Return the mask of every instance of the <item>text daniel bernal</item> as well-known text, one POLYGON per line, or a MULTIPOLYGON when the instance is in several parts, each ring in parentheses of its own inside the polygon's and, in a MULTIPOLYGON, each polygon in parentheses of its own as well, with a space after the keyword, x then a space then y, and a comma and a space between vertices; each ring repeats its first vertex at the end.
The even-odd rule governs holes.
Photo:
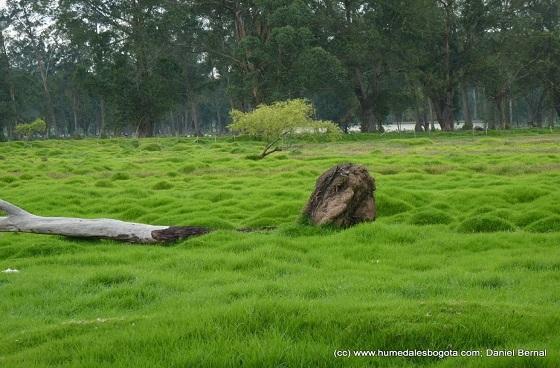
POLYGON ((486 357, 513 357, 517 356, 522 357, 547 357, 547 350, 530 350, 522 349, 500 350, 486 349, 486 357))

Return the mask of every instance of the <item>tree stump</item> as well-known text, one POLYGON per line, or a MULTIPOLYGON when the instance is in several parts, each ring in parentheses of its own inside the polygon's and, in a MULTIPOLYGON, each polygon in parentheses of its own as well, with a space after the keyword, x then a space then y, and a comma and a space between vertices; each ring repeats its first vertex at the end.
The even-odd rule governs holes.
POLYGON ((375 220, 376 212, 374 195, 375 187, 374 179, 369 174, 368 170, 363 166, 348 163, 333 167, 321 175, 316 182, 316 187, 304 209, 304 213, 314 225, 331 225, 344 228, 363 222, 375 220))

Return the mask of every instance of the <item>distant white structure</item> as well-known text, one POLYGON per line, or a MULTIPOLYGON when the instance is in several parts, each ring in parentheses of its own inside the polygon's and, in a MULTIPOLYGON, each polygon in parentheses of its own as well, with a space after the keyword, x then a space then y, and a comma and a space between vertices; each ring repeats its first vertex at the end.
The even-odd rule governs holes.
POLYGON ((7 269, 2 271, 2 273, 19 273, 20 271, 16 269, 13 269, 9 268, 7 269))
MULTIPOLYGON (((414 131, 416 124, 415 122, 402 122, 400 123, 383 124, 383 128, 385 129, 385 132, 397 132, 402 131, 400 132, 414 131)), ((356 125, 349 127, 348 131, 354 133, 361 131, 359 125, 356 125)), ((476 127, 485 128, 485 123, 481 121, 473 121, 473 126, 476 127)), ((464 122, 455 122, 455 129, 458 130, 463 128, 464 122)), ((434 126, 435 130, 441 130, 439 124, 435 121, 434 126)))

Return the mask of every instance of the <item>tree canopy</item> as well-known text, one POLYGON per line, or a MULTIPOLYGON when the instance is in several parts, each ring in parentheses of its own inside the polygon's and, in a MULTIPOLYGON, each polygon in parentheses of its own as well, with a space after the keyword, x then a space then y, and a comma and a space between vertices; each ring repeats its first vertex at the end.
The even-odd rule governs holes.
POLYGON ((458 122, 484 121, 492 128, 508 128, 513 126, 553 124, 560 109, 560 6, 557 1, 437 0, 417 0, 407 1, 375 0, 318 1, 314 0, 214 0, 208 1, 164 0, 8 0, 0 15, 0 139, 15 136, 15 126, 41 117, 47 124, 47 133, 52 136, 103 135, 220 134, 230 122, 229 110, 249 112, 261 105, 292 99, 307 99, 314 105, 316 118, 335 121, 343 130, 356 125, 366 132, 383 130, 383 124, 414 120, 419 130, 426 130, 434 120, 442 130, 453 130, 458 122))

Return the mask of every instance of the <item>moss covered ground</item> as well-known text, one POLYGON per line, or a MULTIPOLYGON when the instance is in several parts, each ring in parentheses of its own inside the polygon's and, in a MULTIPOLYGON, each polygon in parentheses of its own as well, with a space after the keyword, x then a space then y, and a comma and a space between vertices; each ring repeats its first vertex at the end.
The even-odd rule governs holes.
POLYGON ((350 136, 337 143, 299 142, 296 149, 256 161, 246 158, 259 152, 261 143, 246 140, 177 138, 46 141, 0 143, 0 197, 43 216, 107 217, 151 224, 208 226, 216 230, 210 234, 164 247, 123 245, 112 241, 88 241, 29 234, 0 234, 0 270, 18 269, 20 273, 0 273, 0 367, 313 367, 411 367, 560 367, 560 133, 526 131, 483 136, 434 134, 430 136, 350 136), (366 165, 377 180, 378 221, 341 231, 307 226, 298 219, 318 175, 336 163, 351 162, 366 165), (547 350, 547 357, 462 358, 412 357, 334 357, 334 350, 403 350, 410 349, 457 350, 516 349, 547 350), (235 230, 247 227, 264 230, 248 233, 235 230))

